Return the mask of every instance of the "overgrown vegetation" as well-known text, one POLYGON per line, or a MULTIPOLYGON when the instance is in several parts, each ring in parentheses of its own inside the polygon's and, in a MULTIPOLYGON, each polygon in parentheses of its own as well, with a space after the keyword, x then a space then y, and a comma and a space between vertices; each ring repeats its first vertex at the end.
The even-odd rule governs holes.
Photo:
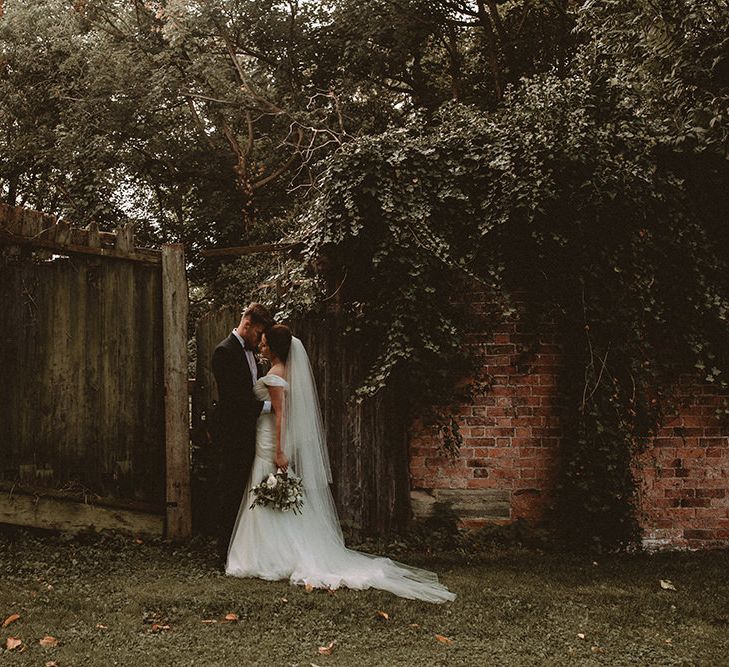
POLYGON ((508 91, 498 110, 486 111, 463 105, 444 105, 426 121, 418 116, 402 127, 350 144, 329 160, 319 187, 321 194, 307 212, 309 257, 325 255, 347 270, 338 291, 364 347, 371 345, 380 351, 361 392, 375 391, 392 377, 413 378, 407 395, 413 404, 432 405, 445 395, 442 375, 467 355, 463 343, 469 330, 462 306, 452 298, 471 285, 510 307, 512 293, 526 301, 532 322, 557 320, 567 354, 562 375, 565 463, 560 495, 562 523, 579 543, 608 549, 630 546, 638 540, 634 481, 630 466, 636 448, 658 423, 662 395, 682 372, 696 371, 700 380, 725 386, 729 362, 726 327, 729 306, 727 204, 720 192, 728 186, 726 123, 721 108, 729 100, 724 58, 714 47, 728 23, 718 6, 691 4, 692 13, 659 13, 653 4, 610 2, 584 6, 576 29, 581 42, 565 72, 534 75, 508 91), (664 32, 677 42, 702 43, 703 50, 667 48, 664 32), (700 115, 707 127, 693 124, 700 115))
MULTIPOLYGON (((6 0, 0 26, 0 196, 5 200, 108 225, 131 216, 150 243, 181 239, 187 244, 197 308, 255 294, 291 312, 311 311, 335 302, 347 313, 352 335, 371 364, 358 393, 364 397, 394 383, 410 415, 479 389, 477 349, 466 343, 475 326, 466 296, 474 289, 483 290, 494 303, 493 318, 512 311, 517 293, 535 330, 547 319, 559 325, 566 351, 562 385, 565 421, 561 521, 581 544, 611 549, 633 545, 638 537, 630 463, 636 448, 659 422, 663 396, 683 371, 725 388, 729 365, 729 239, 728 214, 729 12, 723 0, 504 1, 338 0, 320 3, 253 1, 6 0), (284 238, 303 242, 302 254, 231 264, 201 259, 198 250, 213 245, 236 245, 284 238)), ((444 411, 439 423, 448 443, 458 439, 444 411)))

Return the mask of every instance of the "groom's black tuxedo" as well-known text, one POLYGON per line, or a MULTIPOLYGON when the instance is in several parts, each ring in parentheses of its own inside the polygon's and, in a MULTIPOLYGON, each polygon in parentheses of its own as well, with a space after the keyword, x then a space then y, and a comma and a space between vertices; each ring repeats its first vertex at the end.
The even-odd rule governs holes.
POLYGON ((215 348, 212 359, 212 369, 216 380, 218 392, 218 403, 213 426, 214 439, 220 448, 221 462, 218 489, 220 520, 220 543, 226 547, 234 526, 237 514, 250 473, 255 453, 256 422, 263 405, 253 394, 253 378, 244 349, 237 337, 231 334, 215 348))

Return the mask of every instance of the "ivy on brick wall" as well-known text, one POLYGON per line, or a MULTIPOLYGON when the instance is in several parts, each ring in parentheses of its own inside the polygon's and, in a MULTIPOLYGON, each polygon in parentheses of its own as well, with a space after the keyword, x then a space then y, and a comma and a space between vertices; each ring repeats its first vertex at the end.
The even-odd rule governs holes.
POLYGON ((401 393, 404 409, 419 410, 434 403, 447 403, 463 385, 452 382, 478 367, 477 349, 467 344, 475 323, 467 307, 469 284, 493 293, 495 310, 485 321, 495 321, 511 309, 510 294, 519 293, 536 325, 544 318, 558 321, 565 347, 562 393, 565 407, 560 508, 562 522, 577 542, 607 549, 636 544, 635 487, 630 465, 637 445, 659 424, 662 393, 679 373, 691 370, 722 386, 729 375, 729 275, 727 211, 727 100, 729 64, 725 39, 729 19, 716 3, 681 0, 661 4, 616 0, 586 4, 578 19, 579 45, 564 72, 534 75, 509 90, 495 112, 451 102, 429 116, 414 114, 406 126, 346 144, 326 165, 319 195, 302 219, 302 237, 312 263, 325 259, 336 279, 330 287, 350 317, 352 331, 373 363, 359 390, 366 396, 393 382, 401 393))

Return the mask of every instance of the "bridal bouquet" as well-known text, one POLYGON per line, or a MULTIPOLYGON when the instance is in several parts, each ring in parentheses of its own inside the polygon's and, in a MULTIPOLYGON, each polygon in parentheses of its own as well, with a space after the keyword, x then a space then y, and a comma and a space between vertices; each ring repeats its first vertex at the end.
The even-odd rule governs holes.
POLYGON ((251 489, 254 499, 250 507, 252 509, 257 506, 269 506, 284 512, 291 510, 295 513, 300 513, 303 506, 303 488, 301 479, 279 469, 275 474, 271 473, 258 485, 251 489))

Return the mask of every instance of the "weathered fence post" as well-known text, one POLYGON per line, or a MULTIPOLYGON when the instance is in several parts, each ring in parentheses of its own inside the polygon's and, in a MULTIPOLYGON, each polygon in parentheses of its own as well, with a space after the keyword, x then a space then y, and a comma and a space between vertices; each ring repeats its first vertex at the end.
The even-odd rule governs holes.
POLYGON ((168 538, 178 541, 190 538, 192 533, 190 479, 189 430, 187 376, 187 339, 188 293, 185 266, 184 250, 182 244, 170 244, 162 247, 162 269, 165 405, 166 479, 166 533, 168 538))

